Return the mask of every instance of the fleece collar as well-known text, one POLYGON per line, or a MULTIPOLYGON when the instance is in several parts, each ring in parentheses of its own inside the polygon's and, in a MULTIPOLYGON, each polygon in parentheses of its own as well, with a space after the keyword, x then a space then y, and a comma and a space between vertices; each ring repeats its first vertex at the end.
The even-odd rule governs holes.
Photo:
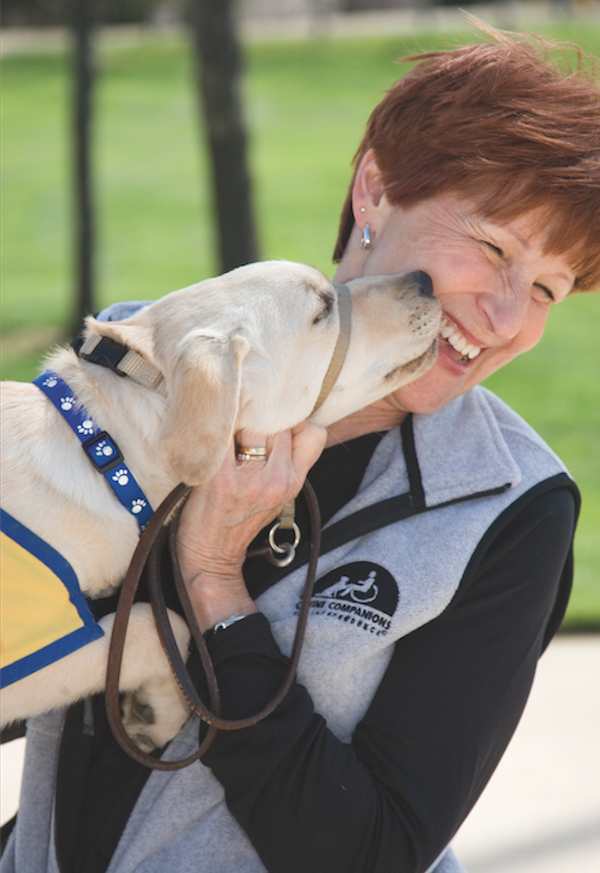
POLYGON ((477 387, 430 415, 412 415, 412 426, 417 472, 409 479, 411 454, 403 444, 402 431, 405 435, 410 428, 395 428, 381 440, 370 461, 357 494, 327 523, 326 528, 349 516, 397 495, 412 495, 415 477, 419 480, 424 510, 504 491, 518 491, 522 485, 524 468, 533 476, 543 478, 566 471, 562 463, 530 426, 489 390, 477 387))
POLYGON ((426 505, 430 507, 478 494, 490 492, 502 487, 516 487, 523 478, 518 463, 508 445, 492 406, 497 407, 500 401, 484 389, 475 389, 449 403, 439 411, 430 415, 417 415, 413 417, 416 450, 421 473, 426 505))

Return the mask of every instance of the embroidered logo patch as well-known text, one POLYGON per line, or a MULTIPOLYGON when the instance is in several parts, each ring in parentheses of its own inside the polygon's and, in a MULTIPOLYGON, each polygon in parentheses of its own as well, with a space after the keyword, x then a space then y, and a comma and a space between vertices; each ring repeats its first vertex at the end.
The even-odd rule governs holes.
POLYGON ((397 608, 399 596, 397 583, 389 571, 379 565, 369 562, 356 562, 332 570, 316 582, 310 608, 312 615, 327 615, 379 636, 386 634, 391 625, 391 619, 397 608))

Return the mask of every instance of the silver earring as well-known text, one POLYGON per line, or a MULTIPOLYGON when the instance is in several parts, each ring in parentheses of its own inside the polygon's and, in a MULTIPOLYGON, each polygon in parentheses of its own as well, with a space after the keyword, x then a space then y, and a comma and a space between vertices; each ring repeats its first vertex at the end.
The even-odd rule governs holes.
POLYGON ((362 231, 361 240, 360 244, 363 249, 368 250, 371 246, 371 238, 369 224, 367 223, 364 227, 362 231))

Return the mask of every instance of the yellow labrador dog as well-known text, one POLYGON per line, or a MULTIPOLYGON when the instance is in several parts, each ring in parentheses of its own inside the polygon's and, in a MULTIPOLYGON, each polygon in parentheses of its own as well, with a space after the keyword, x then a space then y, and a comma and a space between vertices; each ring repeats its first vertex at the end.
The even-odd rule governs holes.
MULTIPOLYGON (((181 480, 191 486, 207 481, 219 468, 235 434, 242 429, 272 435, 308 418, 327 426, 424 373, 434 363, 441 311, 427 276, 421 273, 355 280, 349 283, 352 316, 348 351, 335 384, 317 412, 313 412, 340 333, 339 289, 313 267, 279 261, 253 264, 175 292, 119 322, 100 322, 89 316, 85 330, 88 346, 104 336, 128 347, 135 363, 126 377, 78 357, 71 347, 55 351, 46 365, 61 377, 100 429, 105 429, 118 445, 127 464, 154 509, 181 480)), ((87 599, 103 597, 122 581, 140 534, 135 518, 119 502, 84 454, 77 436, 37 385, 7 382, 2 385, 2 508, 68 560, 87 599)), ((137 717, 140 707, 129 707, 125 728, 141 747, 161 746, 176 734, 190 713, 177 688, 156 633, 149 605, 137 603, 132 611, 120 687, 153 711, 153 724, 137 717)), ((65 705, 103 689, 113 614, 101 619, 104 635, 2 690, 3 724, 65 705)), ((190 635, 182 618, 171 616, 180 651, 186 652, 190 635)))

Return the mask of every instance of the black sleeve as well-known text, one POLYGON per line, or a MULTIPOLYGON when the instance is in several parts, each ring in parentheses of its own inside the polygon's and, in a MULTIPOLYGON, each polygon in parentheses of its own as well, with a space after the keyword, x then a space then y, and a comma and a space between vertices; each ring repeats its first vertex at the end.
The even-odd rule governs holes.
MULTIPOLYGON (((296 683, 279 708, 260 724, 237 732, 221 732, 203 760, 224 786, 229 809, 246 832, 270 873, 376 873, 425 871, 448 844, 481 793, 510 740, 525 705, 553 611, 560 598, 561 579, 570 556, 576 511, 573 493, 564 487, 523 500, 497 521, 475 553, 455 598, 441 616, 397 642, 388 670, 363 720, 358 724, 351 744, 343 744, 329 731, 323 718, 315 713, 307 690, 296 683)), ((252 615, 212 638, 210 646, 221 688, 225 717, 237 718, 257 712, 278 688, 288 663, 276 645, 264 615, 252 615)))

